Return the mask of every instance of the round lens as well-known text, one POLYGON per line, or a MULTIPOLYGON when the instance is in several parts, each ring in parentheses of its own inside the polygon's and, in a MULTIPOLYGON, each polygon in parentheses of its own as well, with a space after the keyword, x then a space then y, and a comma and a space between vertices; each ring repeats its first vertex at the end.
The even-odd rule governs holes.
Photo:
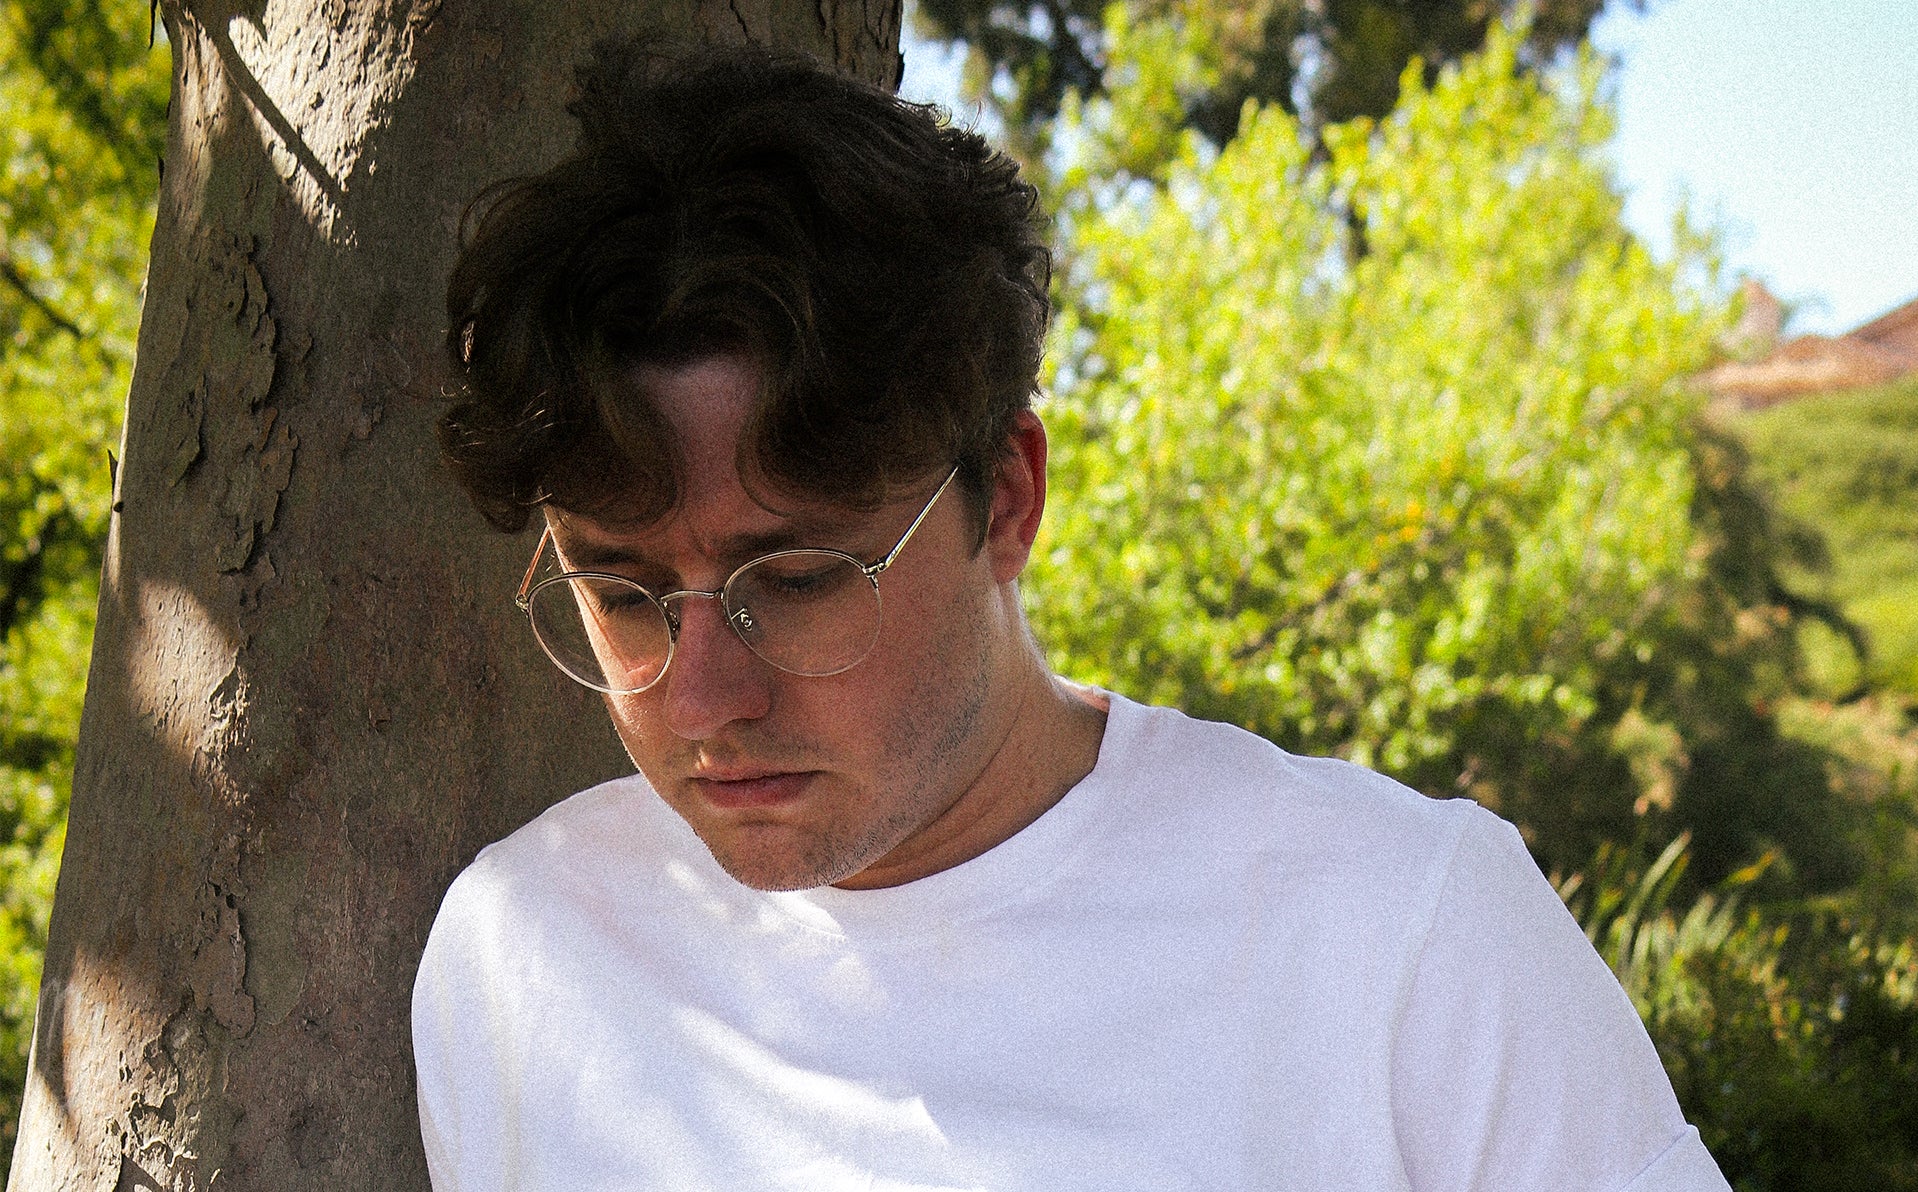
POLYGON ((529 594, 528 609, 538 641, 556 664, 570 676, 589 687, 614 694, 643 691, 658 680, 672 652, 672 636, 664 610, 648 592, 629 581, 603 576, 571 576, 545 581, 529 594))
POLYGON ((724 590, 725 612, 736 633, 761 657, 776 667, 801 676, 824 676, 844 671, 863 659, 877 638, 880 622, 880 603, 877 585, 852 557, 831 551, 800 550, 777 553, 758 560, 734 575, 724 590))

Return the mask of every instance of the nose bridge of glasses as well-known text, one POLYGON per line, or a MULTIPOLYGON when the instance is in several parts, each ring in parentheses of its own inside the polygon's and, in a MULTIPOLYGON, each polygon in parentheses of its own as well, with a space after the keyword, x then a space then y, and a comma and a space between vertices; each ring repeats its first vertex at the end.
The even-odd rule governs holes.
POLYGON ((682 618, 677 606, 680 601, 695 598, 710 600, 718 604, 721 618, 740 639, 750 646, 754 645, 759 628, 750 611, 745 607, 730 608, 726 599, 726 588, 716 590, 682 589, 655 598, 665 613, 669 628, 676 641, 680 633, 682 618))

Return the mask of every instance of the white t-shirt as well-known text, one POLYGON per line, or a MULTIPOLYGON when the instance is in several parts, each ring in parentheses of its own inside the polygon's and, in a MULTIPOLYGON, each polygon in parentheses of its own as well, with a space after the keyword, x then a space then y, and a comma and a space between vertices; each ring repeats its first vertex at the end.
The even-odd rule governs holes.
POLYGON ((1295 758, 1247 732, 1115 698, 1096 769, 1035 823, 983 856, 892 890, 761 893, 736 884, 639 776, 576 794, 479 856, 448 891, 420 965, 413 1020, 423 1135, 438 1192, 650 1190, 665 1192, 1168 1192, 1251 1189, 1726 1190, 1726 1183, 1682 1114, 1633 1008, 1507 825, 1468 801, 1434 801, 1348 763, 1295 758))

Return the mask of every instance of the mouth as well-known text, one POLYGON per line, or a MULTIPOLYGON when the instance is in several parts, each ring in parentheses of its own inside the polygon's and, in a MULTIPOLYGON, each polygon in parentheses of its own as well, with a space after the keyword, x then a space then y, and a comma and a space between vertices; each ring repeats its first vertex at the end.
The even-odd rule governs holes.
POLYGON ((718 809, 739 810, 772 807, 798 799, 807 789, 815 775, 812 771, 787 772, 779 771, 713 771, 690 776, 687 781, 693 792, 706 803, 718 809))

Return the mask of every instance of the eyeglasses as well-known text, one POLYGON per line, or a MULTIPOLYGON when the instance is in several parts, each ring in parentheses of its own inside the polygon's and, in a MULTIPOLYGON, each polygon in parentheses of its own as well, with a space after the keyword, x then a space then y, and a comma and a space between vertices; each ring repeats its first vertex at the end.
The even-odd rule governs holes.
POLYGON ((533 582, 553 533, 547 526, 514 600, 528 615, 540 646, 563 672, 586 687, 612 694, 639 693, 660 682, 672 660, 681 625, 680 602, 694 598, 717 599, 729 627, 757 656, 778 669, 801 676, 828 676, 848 670, 864 659, 877 639, 882 615, 878 577, 891 566, 958 473, 954 467, 891 549, 871 564, 831 548, 782 550, 754 558, 734 570, 717 591, 683 590, 657 595, 624 576, 590 571, 569 571, 533 582))

